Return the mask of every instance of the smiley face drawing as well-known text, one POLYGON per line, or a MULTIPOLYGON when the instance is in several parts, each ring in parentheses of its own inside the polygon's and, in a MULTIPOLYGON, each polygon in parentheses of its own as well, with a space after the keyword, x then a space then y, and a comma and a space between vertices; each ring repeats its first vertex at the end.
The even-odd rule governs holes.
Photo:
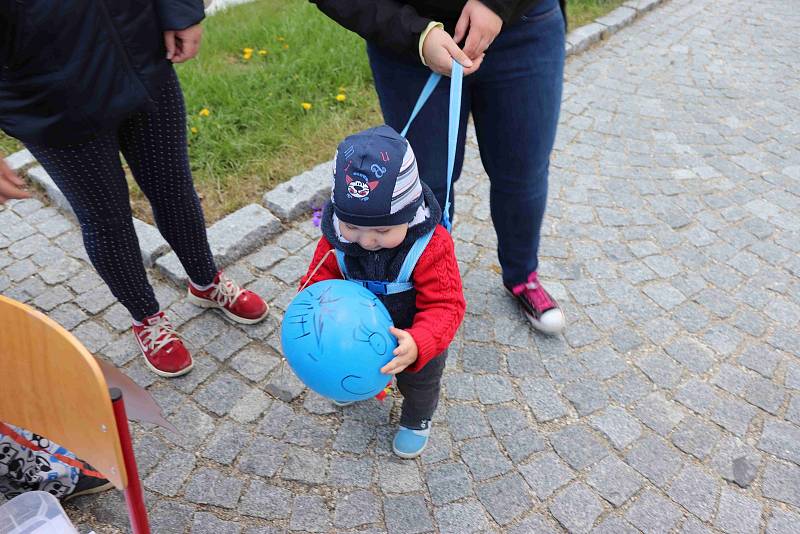
POLYGON ((284 354, 293 371, 310 389, 333 400, 344 401, 364 400, 380 393, 392 377, 380 373, 380 369, 393 358, 393 351, 397 345, 396 339, 388 332, 393 323, 387 310, 375 295, 360 285, 346 280, 327 280, 309 286, 296 296, 286 310, 281 328, 281 341, 284 354))

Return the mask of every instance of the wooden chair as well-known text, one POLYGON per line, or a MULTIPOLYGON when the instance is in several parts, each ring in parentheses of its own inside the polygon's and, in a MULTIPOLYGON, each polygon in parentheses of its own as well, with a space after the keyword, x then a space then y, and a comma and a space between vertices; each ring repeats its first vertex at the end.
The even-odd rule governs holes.
POLYGON ((96 360, 74 336, 48 317, 30 307, 0 295, 0 368, 2 375, 0 390, 0 421, 21 427, 54 441, 93 466, 119 489, 124 491, 133 533, 146 534, 150 533, 141 484, 136 466, 122 394, 118 388, 108 389, 106 381, 96 360))

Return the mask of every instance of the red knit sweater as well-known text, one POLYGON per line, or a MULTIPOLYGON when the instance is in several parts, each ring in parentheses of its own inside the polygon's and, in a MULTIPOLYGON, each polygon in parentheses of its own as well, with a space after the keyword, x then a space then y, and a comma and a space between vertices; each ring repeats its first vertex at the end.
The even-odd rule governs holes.
MULTIPOLYGON (((444 351, 451 342, 464 316, 466 305, 463 293, 461 279, 451 236, 443 227, 437 226, 429 243, 417 263, 411 277, 416 291, 416 303, 417 311, 412 326, 407 330, 412 336, 418 347, 418 360, 405 371, 416 372, 423 368, 430 360, 444 351)), ((329 279, 344 279, 334 253, 330 253, 309 284, 329 279)), ((322 237, 319 242, 307 274, 301 280, 300 287, 306 284, 309 276, 332 246, 326 238, 322 237)))

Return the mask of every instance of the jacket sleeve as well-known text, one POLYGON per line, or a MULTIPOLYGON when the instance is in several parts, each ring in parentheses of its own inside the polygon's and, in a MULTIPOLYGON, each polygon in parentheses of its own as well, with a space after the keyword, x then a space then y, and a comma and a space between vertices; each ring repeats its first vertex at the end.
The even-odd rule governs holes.
POLYGON ((311 277, 308 286, 324 280, 333 279, 344 279, 339 267, 334 251, 329 253, 326 258, 326 253, 334 249, 326 238, 322 237, 319 241, 306 275, 303 276, 298 287, 299 291, 311 277), (314 274, 314 269, 320 264, 319 268, 314 274))
POLYGON ((173 30, 182 30, 199 23, 205 18, 204 4, 203 0, 156 0, 156 4, 162 31, 173 30))
POLYGON ((418 38, 432 20, 420 16, 412 6, 392 0, 310 0, 326 15, 344 27, 356 33, 368 41, 406 56, 418 57, 418 38))
POLYGON ((502 19, 504 24, 510 23, 518 5, 520 4, 520 0, 479 0, 485 5, 497 14, 502 19))
POLYGON ((466 306, 459 269, 452 239, 447 231, 442 226, 437 226, 434 236, 418 262, 412 277, 417 294, 416 299, 417 312, 412 325, 407 331, 413 336, 418 348, 418 360, 406 369, 410 372, 416 372, 423 368, 429 361, 446 349, 451 342, 464 317, 466 306))

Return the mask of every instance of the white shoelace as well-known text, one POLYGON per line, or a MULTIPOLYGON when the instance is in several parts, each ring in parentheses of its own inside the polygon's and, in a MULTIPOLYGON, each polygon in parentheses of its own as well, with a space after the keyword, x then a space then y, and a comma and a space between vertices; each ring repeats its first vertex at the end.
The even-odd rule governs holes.
POLYGON ((154 353, 159 351, 171 342, 180 339, 179 335, 166 317, 167 316, 160 316, 153 319, 153 324, 145 325, 139 336, 140 342, 144 345, 145 349, 154 353))
POLYGON ((218 283, 209 296, 222 306, 226 307, 234 303, 244 291, 231 279, 224 274, 221 274, 218 283))

